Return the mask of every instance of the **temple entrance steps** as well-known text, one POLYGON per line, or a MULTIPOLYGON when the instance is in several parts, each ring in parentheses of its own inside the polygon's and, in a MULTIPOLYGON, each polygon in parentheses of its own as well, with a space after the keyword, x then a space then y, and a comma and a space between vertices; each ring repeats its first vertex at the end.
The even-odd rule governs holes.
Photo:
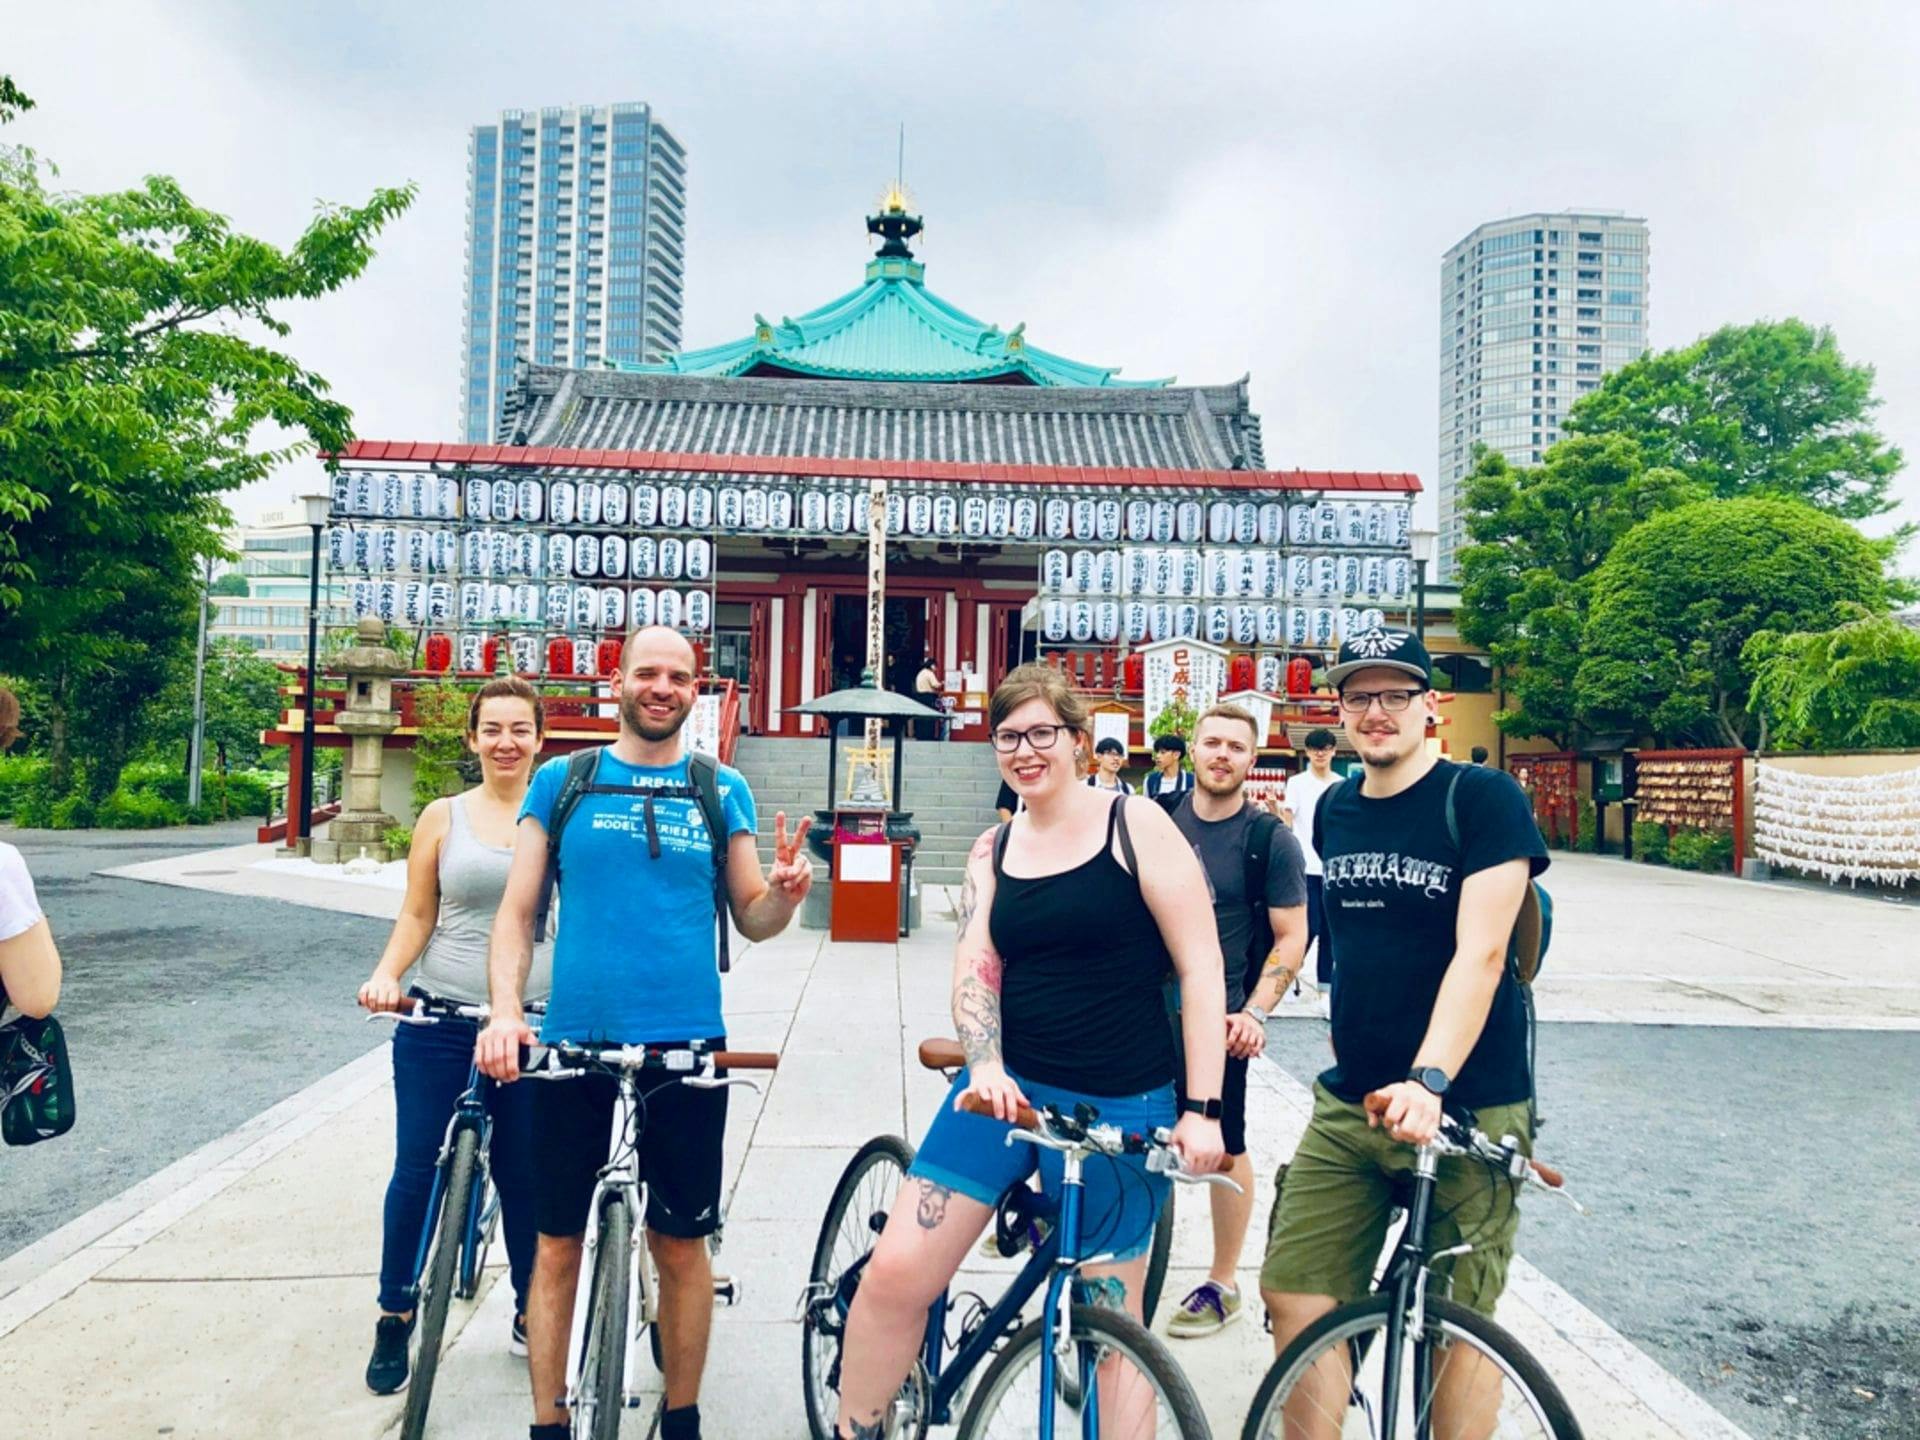
MULTIPOLYGON (((923 837, 915 862, 915 878, 921 886, 960 883, 968 851, 981 832, 995 822, 994 802, 1000 781, 991 749, 980 743, 909 741, 904 744, 902 809, 910 812, 923 837)), ((755 798, 764 860, 770 857, 775 814, 784 809, 791 825, 801 814, 811 814, 827 804, 826 758, 828 746, 823 736, 802 738, 742 736, 733 763, 747 779, 755 798)))

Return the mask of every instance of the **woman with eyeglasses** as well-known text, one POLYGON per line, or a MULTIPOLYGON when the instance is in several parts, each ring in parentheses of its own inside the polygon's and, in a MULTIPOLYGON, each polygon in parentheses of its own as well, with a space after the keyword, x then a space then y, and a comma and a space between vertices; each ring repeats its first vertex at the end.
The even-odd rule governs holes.
MULTIPOLYGON (((1169 1125, 1188 1169, 1212 1172, 1224 1156, 1219 1117, 1224 1055, 1224 967, 1200 862, 1163 810, 1150 800, 1091 789, 1077 775, 1092 738, 1086 705, 1054 667, 1029 663, 1010 673, 989 702, 991 737, 1003 779, 1025 806, 1013 819, 985 832, 972 848, 960 901, 951 1012, 968 1061, 925 1137, 859 1285, 843 1347, 839 1434, 870 1437, 914 1362, 928 1309, 985 1229, 1000 1193, 1038 1165, 1043 1183, 1056 1194, 1062 1168, 1058 1154, 1004 1143, 1018 1106, 1090 1104, 1104 1121, 1138 1133, 1169 1125), (1182 987, 1188 1111, 1176 1117, 1173 1042, 1161 986, 1171 969, 1182 987), (959 1109, 967 1096, 990 1105, 995 1119, 959 1109)), ((1117 1278, 1128 1310, 1138 1319, 1151 1236, 1169 1182, 1137 1158, 1086 1167, 1086 1251, 1117 1257, 1084 1273, 1117 1278)))

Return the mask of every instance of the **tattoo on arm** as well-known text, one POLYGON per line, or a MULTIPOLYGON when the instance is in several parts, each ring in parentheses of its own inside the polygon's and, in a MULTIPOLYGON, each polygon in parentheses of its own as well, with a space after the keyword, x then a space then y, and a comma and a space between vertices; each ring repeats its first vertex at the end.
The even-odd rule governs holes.
POLYGON ((985 1061, 999 1061, 1001 1057, 1001 1020, 1000 1005, 1001 961, 996 953, 988 947, 974 962, 972 970, 954 988, 952 1009, 958 1036, 970 1066, 985 1061))
POLYGON ((1264 976, 1271 977, 1277 974, 1281 976, 1281 982, 1283 987, 1294 979, 1298 972, 1298 966, 1288 964, 1283 959, 1277 948, 1269 954, 1264 963, 1263 972, 1264 976))
POLYGON ((970 870, 964 875, 959 900, 957 914, 957 933, 960 938, 964 939, 977 907, 978 900, 977 887, 970 870))
POLYGON ((944 1222, 948 1203, 953 1193, 951 1188, 921 1178, 918 1182, 920 1193, 916 1215, 917 1222, 922 1229, 930 1231, 936 1229, 944 1222))

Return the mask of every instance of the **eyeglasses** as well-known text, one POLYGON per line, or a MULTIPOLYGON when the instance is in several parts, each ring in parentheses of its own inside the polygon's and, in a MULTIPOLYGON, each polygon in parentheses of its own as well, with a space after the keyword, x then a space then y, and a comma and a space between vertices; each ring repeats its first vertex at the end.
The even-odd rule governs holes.
POLYGON ((1366 713, 1374 701, 1378 700, 1383 711, 1390 713, 1404 712, 1416 697, 1426 692, 1422 689, 1393 689, 1378 691, 1354 691, 1342 692, 1340 696, 1341 707, 1346 713, 1358 715, 1366 713))
POLYGON ((993 732, 992 742, 997 752, 1010 754, 1017 750, 1024 739, 1034 751, 1048 750, 1054 746, 1059 736, 1067 727, 1059 725, 1038 725, 1025 730, 1000 729, 993 732))

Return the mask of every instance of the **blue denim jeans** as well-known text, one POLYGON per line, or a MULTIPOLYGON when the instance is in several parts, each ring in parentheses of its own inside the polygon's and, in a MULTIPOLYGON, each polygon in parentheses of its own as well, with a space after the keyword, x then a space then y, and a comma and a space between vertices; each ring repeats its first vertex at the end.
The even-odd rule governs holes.
MULTIPOLYGON (((396 1117, 395 1162, 384 1204, 384 1232, 378 1304, 385 1311, 403 1312, 414 1308, 415 1297, 410 1293, 439 1152, 458 1100, 467 1087, 477 1029, 472 1023, 443 1020, 435 1026, 396 1025, 392 1046, 396 1117)), ((531 1083, 490 1087, 488 1102, 493 1121, 489 1168, 501 1199, 501 1223, 518 1310, 524 1311, 535 1245, 532 1167, 531 1083)))

